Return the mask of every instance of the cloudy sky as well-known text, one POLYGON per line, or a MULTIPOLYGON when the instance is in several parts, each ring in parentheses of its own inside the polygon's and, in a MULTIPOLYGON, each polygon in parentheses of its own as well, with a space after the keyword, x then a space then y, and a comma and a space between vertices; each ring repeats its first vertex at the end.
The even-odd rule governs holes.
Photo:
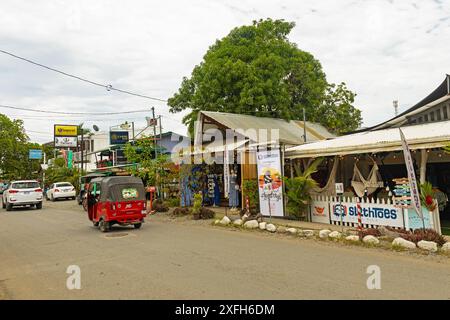
MULTIPOLYGON (((405 110, 432 91, 450 71, 450 0, 399 1, 395 0, 283 1, 231 0, 150 1, 62 0, 40 1, 1 0, 0 5, 0 48, 55 68, 122 89, 167 100, 177 89, 183 76, 188 76, 210 46, 216 39, 224 37, 233 27, 251 23, 255 19, 271 17, 293 21, 297 24, 289 38, 302 49, 310 52, 321 62, 329 82, 346 82, 349 88, 357 93, 356 106, 363 110, 364 126, 372 125, 393 116, 392 100, 399 100, 400 111, 405 110)), ((180 121, 182 115, 169 113, 165 103, 143 99, 105 90, 40 68, 0 53, 0 104, 37 109, 74 112, 107 112, 145 109, 154 106, 157 114, 163 115, 163 129, 182 133, 186 131, 180 121)), ((53 123, 85 123, 88 127, 97 124, 103 131, 125 120, 135 121, 137 127, 145 126, 145 113, 122 116, 65 116, 4 109, 0 108, 0 112, 12 117, 24 119, 27 131, 32 141, 43 142, 52 140, 53 123)))

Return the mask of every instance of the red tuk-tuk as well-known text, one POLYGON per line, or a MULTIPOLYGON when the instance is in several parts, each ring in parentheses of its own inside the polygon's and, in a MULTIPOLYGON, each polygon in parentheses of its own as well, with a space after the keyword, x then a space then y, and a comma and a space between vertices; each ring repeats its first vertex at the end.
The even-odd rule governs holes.
POLYGON ((125 225, 134 225, 134 228, 139 229, 142 225, 147 214, 145 191, 143 183, 140 178, 127 176, 114 176, 110 177, 96 178, 90 181, 87 197, 88 209, 88 216, 95 226, 99 227, 100 231, 105 232, 109 231, 113 224, 125 225))

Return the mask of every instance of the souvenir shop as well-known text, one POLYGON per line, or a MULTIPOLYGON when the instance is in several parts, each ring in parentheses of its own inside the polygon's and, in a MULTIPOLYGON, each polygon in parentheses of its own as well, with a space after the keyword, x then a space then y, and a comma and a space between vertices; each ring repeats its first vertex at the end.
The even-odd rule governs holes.
MULTIPOLYGON (((307 167, 317 158, 323 159, 313 177, 320 184, 312 191, 313 199, 310 208, 310 221, 335 224, 346 223, 351 225, 356 222, 356 217, 351 215, 357 201, 362 201, 368 212, 365 223, 372 226, 383 225, 395 227, 411 227, 418 224, 411 206, 409 183, 399 128, 390 128, 381 130, 356 133, 329 140, 291 148, 286 151, 288 172, 295 166, 307 167), (344 183, 344 194, 338 197, 335 190, 335 183, 344 183), (341 207, 348 209, 349 214, 342 221, 336 211, 341 207), (379 212, 374 216, 370 215, 374 212, 379 212)), ((401 127, 410 150, 415 173, 419 184, 429 182, 432 186, 435 205, 421 208, 428 221, 428 226, 440 230, 442 221, 450 220, 450 206, 448 200, 450 196, 450 155, 443 148, 450 143, 450 121, 401 127)))

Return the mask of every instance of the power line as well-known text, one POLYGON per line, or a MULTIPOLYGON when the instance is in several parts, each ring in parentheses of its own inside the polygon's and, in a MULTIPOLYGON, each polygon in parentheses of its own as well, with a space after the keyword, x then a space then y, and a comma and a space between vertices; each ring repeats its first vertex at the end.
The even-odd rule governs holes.
POLYGON ((4 108, 18 110, 34 112, 45 113, 57 114, 72 115, 104 115, 102 116, 110 115, 127 114, 138 113, 149 112, 149 110, 145 109, 128 111, 118 112, 89 112, 85 113, 75 112, 68 112, 52 111, 36 109, 32 109, 20 107, 10 106, 4 105, 0 105, 0 108, 4 108))
POLYGON ((129 91, 116 88, 109 84, 107 85, 103 84, 74 75, 42 64, 31 60, 6 51, 0 49, 0 52, 10 56, 32 64, 46 69, 66 76, 88 83, 97 86, 102 87, 109 91, 115 91, 130 95, 157 101, 163 102, 167 102, 167 100, 162 99, 149 96, 136 93, 129 91))

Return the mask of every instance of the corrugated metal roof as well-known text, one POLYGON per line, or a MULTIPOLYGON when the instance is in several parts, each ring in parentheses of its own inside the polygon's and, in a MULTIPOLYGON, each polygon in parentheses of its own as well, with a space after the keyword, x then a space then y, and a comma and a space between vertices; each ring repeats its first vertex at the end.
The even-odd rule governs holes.
MULTIPOLYGON (((401 149, 401 141, 398 127, 379 130, 362 132, 339 137, 332 139, 293 147, 286 150, 287 157, 312 157, 351 154, 374 152, 392 151, 401 149)), ((450 121, 443 121, 441 122, 429 123, 425 124, 406 126, 401 128, 411 149, 419 149, 437 147, 443 146, 450 143, 450 121)))
MULTIPOLYGON (((219 123, 228 128, 235 130, 244 130, 242 131, 265 129, 269 131, 268 139, 272 140, 270 136, 270 130, 279 130, 279 138, 281 142, 288 144, 296 145, 303 142, 303 136, 304 132, 303 127, 303 121, 298 121, 294 120, 288 121, 281 119, 254 116, 248 115, 227 113, 206 111, 202 111, 201 114, 219 123)), ((326 128, 319 124, 306 121, 306 130, 307 142, 312 142, 334 137, 326 128)), ((257 136, 259 141, 254 142, 263 142, 264 137, 257 136)), ((249 138, 253 140, 252 137, 247 137, 249 138)))

